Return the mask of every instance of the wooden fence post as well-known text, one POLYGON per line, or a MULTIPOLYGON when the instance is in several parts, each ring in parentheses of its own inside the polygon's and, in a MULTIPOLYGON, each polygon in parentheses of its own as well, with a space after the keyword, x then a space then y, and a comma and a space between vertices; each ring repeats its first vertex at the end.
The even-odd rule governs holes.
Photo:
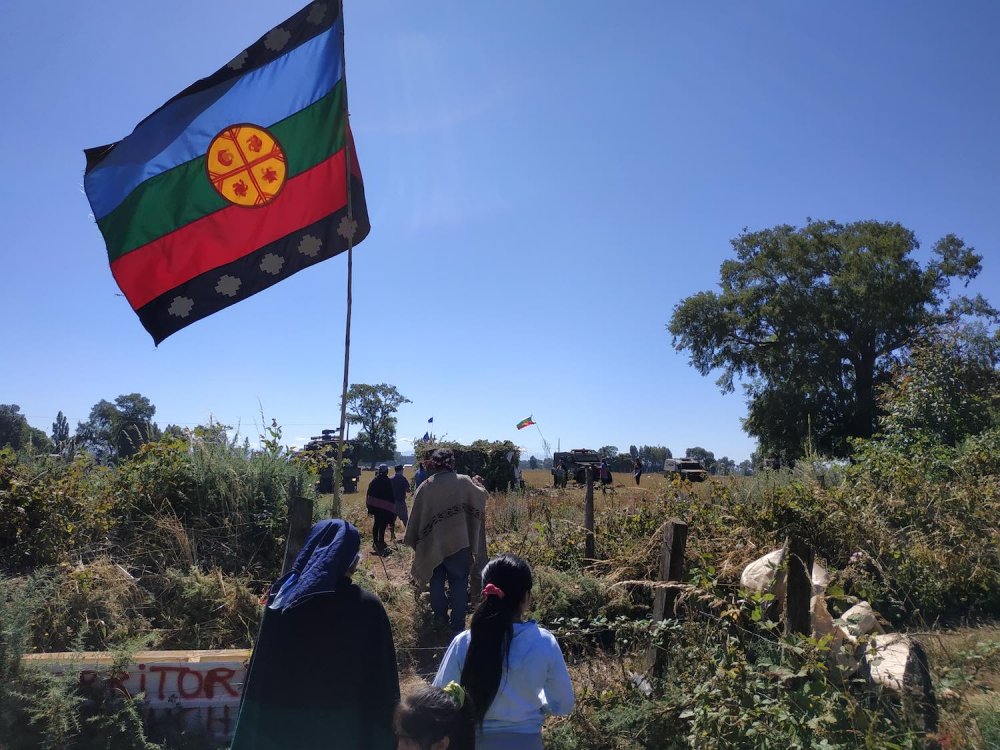
MULTIPOLYGON (((921 643, 914 641, 910 648, 905 667, 902 683, 902 705, 907 722, 913 728, 925 735, 936 733, 938 729, 939 712, 930 672, 929 662, 926 651, 921 643)), ((926 747, 939 747, 936 742, 927 742, 926 747)))
POLYGON ((811 632, 810 606, 812 591, 811 573, 813 565, 813 551, 809 545, 798 536, 792 536, 789 541, 787 555, 787 576, 785 622, 785 635, 794 633, 808 636, 811 632))
POLYGON ((302 548, 312 526, 313 500, 302 496, 301 482, 296 476, 289 480, 287 501, 289 525, 286 543, 286 548, 281 575, 287 574, 302 548))
MULTIPOLYGON (((663 525, 659 572, 659 580, 664 582, 673 581, 681 581, 683 577, 685 550, 688 531, 687 524, 677 519, 672 519, 663 525)), ((674 603, 678 592, 673 589, 662 588, 654 590, 653 621, 655 623, 675 615, 674 603)), ((646 654, 646 672, 655 676, 661 672, 664 652, 652 644, 646 654)))
POLYGON ((584 515, 584 526, 586 530, 585 548, 584 557, 588 560, 592 560, 596 559, 594 528, 595 524, 594 517, 594 484, 593 469, 590 465, 585 468, 586 484, 586 489, 584 515))

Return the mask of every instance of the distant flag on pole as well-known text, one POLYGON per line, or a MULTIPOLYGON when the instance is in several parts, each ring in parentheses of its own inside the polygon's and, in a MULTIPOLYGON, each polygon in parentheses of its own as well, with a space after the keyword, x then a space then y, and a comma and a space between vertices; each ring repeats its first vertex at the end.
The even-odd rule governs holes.
POLYGON ((430 423, 433 423, 433 417, 432 417, 427 420, 429 424, 430 423))
POLYGON ((127 300, 157 344, 178 330, 265 289, 307 267, 338 254, 367 237, 370 228, 361 175, 347 119, 341 3, 336 0, 317 0, 274 28, 211 75, 192 84, 139 123, 131 134, 116 143, 86 150, 85 191, 106 244, 112 272, 127 300))
POLYGON ((529 416, 528 418, 524 419, 517 423, 516 428, 519 430, 532 425, 537 424, 533 420, 533 418, 529 416))

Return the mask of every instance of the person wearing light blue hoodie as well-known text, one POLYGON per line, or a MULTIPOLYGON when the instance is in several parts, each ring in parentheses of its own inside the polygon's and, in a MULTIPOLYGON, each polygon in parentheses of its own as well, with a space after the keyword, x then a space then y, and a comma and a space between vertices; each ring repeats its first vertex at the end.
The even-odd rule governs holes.
POLYGON ((478 724, 477 750, 542 750, 542 724, 547 714, 566 715, 572 711, 575 701, 573 688, 559 644, 551 633, 533 621, 523 621, 523 615, 530 605, 533 581, 530 567, 523 559, 511 554, 503 554, 489 562, 484 570, 482 597, 472 616, 470 628, 454 637, 432 683, 440 688, 453 681, 459 682, 471 700, 478 724))

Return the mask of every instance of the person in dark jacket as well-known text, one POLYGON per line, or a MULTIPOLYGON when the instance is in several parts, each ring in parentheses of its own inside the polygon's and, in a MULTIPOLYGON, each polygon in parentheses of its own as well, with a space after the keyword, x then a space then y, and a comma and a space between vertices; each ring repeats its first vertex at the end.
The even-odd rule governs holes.
POLYGON ((378 466, 376 477, 369 484, 366 497, 366 504, 369 515, 374 516, 373 527, 373 554, 381 556, 389 554, 389 548, 385 541, 386 530, 396 522, 396 508, 395 495, 392 483, 388 475, 388 467, 385 463, 378 466))
POLYGON ((641 459, 637 457, 634 461, 633 468, 633 475, 637 486, 640 485, 640 482, 643 471, 643 465, 641 459))
MULTIPOLYGON (((403 524, 404 530, 408 520, 408 511, 406 503, 406 497, 410 490, 410 485, 404 474, 404 466, 398 463, 394 468, 394 474, 390 480, 394 489, 395 514, 403 524)), ((392 531, 392 536, 395 540, 395 528, 394 524, 390 528, 392 531)))
POLYGON ((431 475, 426 468, 426 460, 420 460, 414 475, 413 490, 415 493, 418 487, 431 475))
POLYGON ((380 599, 350 582, 359 557, 360 537, 357 528, 340 518, 317 522, 289 573, 273 582, 247 673, 231 750, 327 750, 341 747, 356 750, 393 750, 393 713, 400 696, 392 629, 380 599))

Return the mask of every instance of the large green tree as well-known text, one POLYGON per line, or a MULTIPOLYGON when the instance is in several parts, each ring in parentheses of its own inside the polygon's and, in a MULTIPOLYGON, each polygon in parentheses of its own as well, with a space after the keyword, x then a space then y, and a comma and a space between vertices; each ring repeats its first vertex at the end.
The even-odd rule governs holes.
POLYGON ((721 370, 718 382, 724 393, 733 391, 735 381, 742 378, 749 405, 743 428, 759 440, 762 453, 792 459, 801 455, 808 440, 819 450, 836 455, 846 455, 849 437, 870 437, 877 421, 875 393, 900 351, 931 327, 970 314, 997 315, 983 297, 949 296, 952 281, 968 282, 981 271, 981 256, 952 234, 935 243, 930 260, 922 266, 914 257, 919 245, 913 233, 898 223, 869 221, 842 224, 831 221, 812 221, 800 228, 784 225, 753 232, 745 231, 732 242, 736 257, 721 264, 720 290, 699 292, 676 305, 669 326, 676 350, 689 352, 691 364, 703 374, 721 370))
POLYGON ((51 439, 55 446, 60 449, 66 445, 69 439, 69 422, 61 410, 57 414, 56 419, 52 425, 51 439))
POLYGON ((31 426, 17 404, 0 404, 0 448, 9 447, 16 451, 27 449, 34 451, 47 451, 51 449, 51 443, 48 437, 43 431, 31 426))
POLYGON ((411 402, 397 390, 395 386, 382 383, 377 385, 363 384, 351 384, 347 394, 347 419, 350 424, 361 425, 361 430, 356 438, 359 445, 362 460, 376 461, 393 457, 396 446, 396 413, 402 404, 411 402))
POLYGON ((662 446, 654 446, 644 445, 637 448, 635 454, 642 461, 645 468, 655 470, 661 470, 666 459, 672 458, 672 453, 669 448, 662 446))
POLYGON ((700 460, 709 472, 715 474, 716 472, 716 459, 713 452, 701 447, 692 447, 686 449, 685 456, 693 459, 700 460))
POLYGON ((161 439, 162 432, 152 420, 156 409, 148 398, 137 393, 119 395, 113 403, 102 399, 91 410, 88 420, 78 423, 75 439, 77 445, 90 451, 101 461, 114 461, 128 458, 136 453, 143 444, 161 439))
POLYGON ((16 404, 0 404, 0 448, 9 447, 15 450, 19 450, 22 444, 22 438, 24 427, 27 423, 25 416, 20 413, 20 406, 16 404))

